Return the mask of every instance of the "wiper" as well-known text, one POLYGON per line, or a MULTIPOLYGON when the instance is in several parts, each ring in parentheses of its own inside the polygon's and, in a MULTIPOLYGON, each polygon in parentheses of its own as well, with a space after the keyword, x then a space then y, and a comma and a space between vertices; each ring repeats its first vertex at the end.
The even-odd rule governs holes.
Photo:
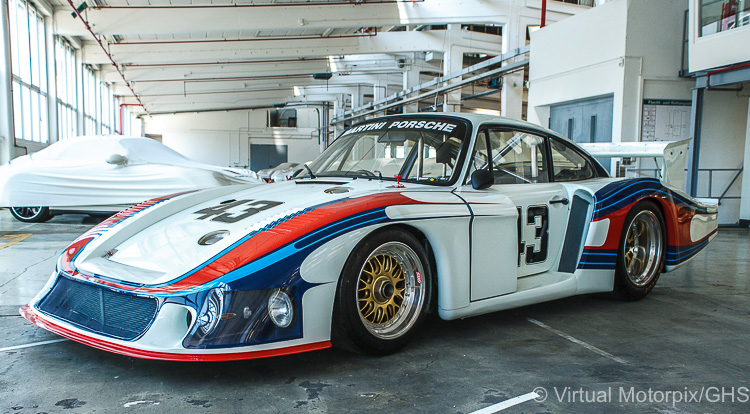
POLYGON ((307 164, 303 164, 303 165, 307 170, 309 174, 311 179, 315 179, 317 178, 313 172, 307 164))

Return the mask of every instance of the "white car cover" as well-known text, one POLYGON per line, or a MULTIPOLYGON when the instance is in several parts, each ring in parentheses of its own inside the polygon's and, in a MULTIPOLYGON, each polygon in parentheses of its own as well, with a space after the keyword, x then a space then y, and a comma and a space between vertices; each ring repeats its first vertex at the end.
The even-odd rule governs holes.
POLYGON ((0 168, 0 206, 47 206, 54 207, 128 205, 161 196, 191 190, 235 184, 262 183, 253 171, 221 167, 196 162, 185 157, 155 140, 141 137, 114 136, 86 136, 73 138, 55 143, 41 151, 17 158, 0 168))

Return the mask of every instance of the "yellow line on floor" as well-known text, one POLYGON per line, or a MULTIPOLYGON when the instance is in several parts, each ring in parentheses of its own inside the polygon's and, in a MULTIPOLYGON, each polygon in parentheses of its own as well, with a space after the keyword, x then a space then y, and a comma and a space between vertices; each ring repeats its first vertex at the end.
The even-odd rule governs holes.
POLYGON ((30 233, 25 233, 21 234, 12 234, 0 236, 0 250, 13 245, 26 239, 33 235, 30 233))

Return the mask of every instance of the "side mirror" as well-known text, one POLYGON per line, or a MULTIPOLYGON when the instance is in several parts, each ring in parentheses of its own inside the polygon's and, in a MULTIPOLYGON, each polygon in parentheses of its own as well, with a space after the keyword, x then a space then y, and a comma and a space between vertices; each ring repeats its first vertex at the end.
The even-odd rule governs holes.
POLYGON ((118 154, 111 154, 105 161, 109 164, 120 166, 125 166, 128 164, 128 160, 126 156, 118 154))
POLYGON ((472 188, 476 190, 482 190, 487 188, 494 184, 494 179, 493 174, 489 171, 485 169, 480 169, 482 170, 477 170, 472 173, 471 178, 472 188))

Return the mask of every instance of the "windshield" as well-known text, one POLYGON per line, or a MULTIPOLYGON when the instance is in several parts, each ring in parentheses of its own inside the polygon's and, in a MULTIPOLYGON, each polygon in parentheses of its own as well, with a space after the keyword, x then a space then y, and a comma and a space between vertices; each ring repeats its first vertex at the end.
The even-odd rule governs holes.
MULTIPOLYGON (((375 120, 355 126, 346 131, 308 167, 316 176, 327 177, 339 176, 380 178, 394 180, 398 175, 403 180, 431 184, 449 184, 454 182, 460 172, 458 162, 468 139, 467 134, 470 130, 466 122, 457 118, 424 116, 426 117, 391 118, 384 120, 375 120)), ((302 171, 300 177, 310 177, 309 171, 302 171)))

